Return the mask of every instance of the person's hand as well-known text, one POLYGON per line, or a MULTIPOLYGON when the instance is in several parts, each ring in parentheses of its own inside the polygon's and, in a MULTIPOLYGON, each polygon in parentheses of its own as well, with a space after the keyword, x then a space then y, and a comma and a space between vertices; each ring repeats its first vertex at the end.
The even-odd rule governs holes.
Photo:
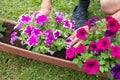
MULTIPOLYGON (((75 30, 70 37, 69 35, 69 38, 72 39, 72 41, 70 45, 70 46, 77 47, 80 45, 79 41, 80 39, 76 37, 76 31, 79 29, 75 30)), ((81 27, 78 29, 82 28, 84 28, 87 32, 88 30, 88 26, 85 26, 81 27)))
POLYGON ((52 0, 42 0, 41 6, 39 12, 41 14, 43 14, 47 16, 49 15, 51 10, 51 6, 52 0))

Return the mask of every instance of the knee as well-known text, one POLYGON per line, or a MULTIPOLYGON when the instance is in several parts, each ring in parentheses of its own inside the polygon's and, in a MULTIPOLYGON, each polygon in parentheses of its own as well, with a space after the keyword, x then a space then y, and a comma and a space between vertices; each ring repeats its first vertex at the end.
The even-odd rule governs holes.
POLYGON ((115 10, 111 8, 111 6, 108 0, 101 0, 101 4, 99 5, 101 5, 101 9, 104 13, 109 14, 114 14, 115 12, 115 10))

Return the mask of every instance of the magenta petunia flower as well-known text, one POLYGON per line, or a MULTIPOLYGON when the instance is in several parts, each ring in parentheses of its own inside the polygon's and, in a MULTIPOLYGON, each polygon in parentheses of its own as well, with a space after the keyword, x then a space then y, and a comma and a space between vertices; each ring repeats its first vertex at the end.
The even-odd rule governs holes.
POLYGON ((37 45, 38 43, 37 37, 35 35, 31 35, 27 40, 29 46, 37 45))
POLYGON ((32 34, 36 35, 34 36, 39 36, 41 32, 39 28, 35 28, 35 26, 32 31, 32 34))
POLYGON ((53 35, 56 40, 60 35, 60 30, 57 30, 53 32, 53 35))
POLYGON ((63 17, 64 19, 64 14, 61 12, 56 12, 56 15, 54 19, 58 22, 62 23, 63 17))
POLYGON ((32 27, 28 25, 24 30, 24 33, 29 37, 30 37, 32 32, 34 28, 35 27, 32 27))
POLYGON ((43 34, 44 36, 48 36, 52 34, 54 32, 50 29, 46 30, 45 31, 43 34))
POLYGON ((100 38, 97 45, 98 47, 98 49, 105 50, 106 50, 110 47, 111 43, 109 39, 106 37, 104 38, 100 38))
POLYGON ((84 40, 88 33, 87 32, 84 28, 81 28, 77 30, 76 34, 77 38, 81 39, 79 40, 84 40))
POLYGON ((63 26, 67 28, 70 28, 71 26, 70 20, 65 20, 64 18, 63 23, 64 23, 63 26))
POLYGON ((28 14, 24 14, 21 16, 20 17, 19 21, 25 23, 29 23, 32 19, 28 14))
POLYGON ((115 67, 112 67, 110 71, 112 74, 114 78, 114 80, 119 80, 120 78, 120 64, 117 63, 113 66, 115 67))
POLYGON ((40 25, 43 25, 45 23, 43 22, 48 22, 48 18, 44 15, 37 15, 35 19, 35 22, 40 25))
POLYGON ((22 28, 23 24, 23 22, 19 22, 14 28, 14 29, 18 29, 18 30, 22 28))
POLYGON ((55 39, 53 35, 51 34, 49 34, 49 37, 48 35, 44 41, 46 45, 50 46, 50 45, 55 39))
POLYGON ((75 52, 78 54, 80 54, 86 51, 86 48, 84 44, 80 44, 76 49, 75 47, 75 52))
POLYGON ((120 60, 120 46, 116 45, 114 46, 112 46, 110 52, 111 55, 116 58, 120 60))
POLYGON ((66 50, 66 59, 72 59, 74 56, 75 52, 75 48, 73 47, 72 47, 66 50))
POLYGON ((82 67, 84 71, 88 74, 94 74, 94 73, 99 71, 99 64, 98 60, 88 59, 87 59, 83 65, 82 67))
POLYGON ((105 16, 105 18, 107 22, 107 26, 106 26, 108 30, 110 30, 114 32, 117 32, 120 26, 117 20, 112 17, 108 16, 105 16))
POLYGON ((17 32, 12 32, 11 35, 10 43, 13 45, 15 40, 17 39, 17 32))
POLYGON ((97 44, 97 42, 93 41, 92 41, 89 46, 89 48, 93 53, 94 56, 96 56, 100 53, 100 49, 98 49, 97 44))

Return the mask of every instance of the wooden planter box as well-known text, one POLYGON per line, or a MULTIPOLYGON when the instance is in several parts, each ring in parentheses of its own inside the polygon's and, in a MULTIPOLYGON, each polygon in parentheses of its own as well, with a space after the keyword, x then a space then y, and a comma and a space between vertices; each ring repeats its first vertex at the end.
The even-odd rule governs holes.
MULTIPOLYGON (((83 73, 83 70, 79 69, 77 65, 77 64, 74 63, 68 60, 58 58, 47 55, 42 54, 34 52, 20 48, 14 46, 4 43, 0 42, 0 51, 6 52, 9 53, 20 56, 32 59, 47 63, 59 66, 68 68, 78 71, 82 71, 83 73)), ((0 21, 3 21, 4 23, 16 25, 18 23, 15 21, 9 20, 1 18, 0 17, 0 21)), ((105 74, 100 74, 97 76, 101 76, 107 78, 109 77, 105 74)))

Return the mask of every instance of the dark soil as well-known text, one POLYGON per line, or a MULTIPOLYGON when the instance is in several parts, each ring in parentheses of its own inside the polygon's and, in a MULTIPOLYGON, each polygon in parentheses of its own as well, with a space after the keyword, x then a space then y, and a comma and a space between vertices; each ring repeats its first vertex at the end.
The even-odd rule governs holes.
MULTIPOLYGON (((3 27, 7 28, 6 29, 4 33, 3 32, 4 38, 0 39, 0 42, 7 43, 5 44, 10 44, 11 46, 10 41, 10 35, 14 30, 13 29, 15 25, 13 24, 8 23, 4 23, 3 26, 3 27)), ((60 50, 62 51, 55 52, 52 56, 64 59, 65 59, 65 49, 60 50)), ((16 41, 15 42, 13 46, 15 46, 21 48, 26 49, 26 48, 25 44, 24 46, 20 44, 22 43, 18 40, 16 41)), ((51 56, 48 52, 46 55, 47 55, 51 56)))

